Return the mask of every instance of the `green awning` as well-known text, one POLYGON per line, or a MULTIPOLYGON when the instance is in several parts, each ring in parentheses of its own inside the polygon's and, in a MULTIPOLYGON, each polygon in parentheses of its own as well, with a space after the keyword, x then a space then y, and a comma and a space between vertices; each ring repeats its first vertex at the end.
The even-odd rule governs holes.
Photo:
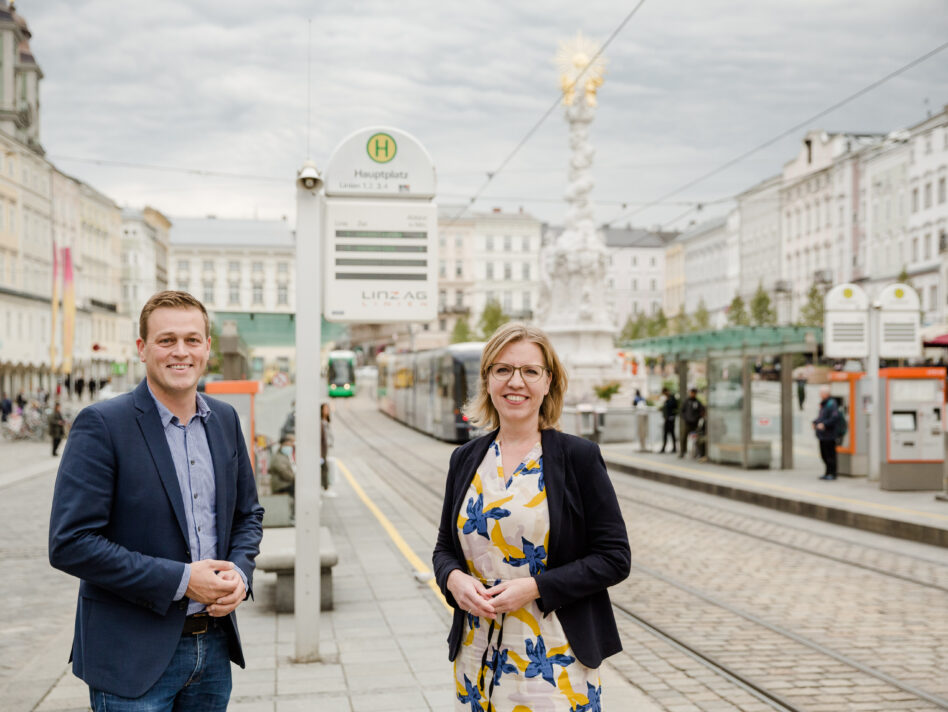
POLYGON ((823 329, 819 327, 780 326, 776 327, 734 327, 669 336, 640 339, 620 343, 620 348, 653 356, 663 356, 665 361, 686 360, 702 360, 709 356, 756 355, 773 356, 789 353, 809 353, 823 343, 823 329))

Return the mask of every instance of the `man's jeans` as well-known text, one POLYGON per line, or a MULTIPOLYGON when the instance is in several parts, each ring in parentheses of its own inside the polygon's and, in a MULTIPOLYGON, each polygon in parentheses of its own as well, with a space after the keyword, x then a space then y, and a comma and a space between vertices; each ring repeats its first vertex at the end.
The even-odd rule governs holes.
POLYGON ((219 627, 209 628, 207 633, 196 635, 183 635, 169 665, 155 684, 141 697, 131 699, 90 688, 90 701, 94 712, 218 712, 226 712, 232 686, 227 634, 219 627))

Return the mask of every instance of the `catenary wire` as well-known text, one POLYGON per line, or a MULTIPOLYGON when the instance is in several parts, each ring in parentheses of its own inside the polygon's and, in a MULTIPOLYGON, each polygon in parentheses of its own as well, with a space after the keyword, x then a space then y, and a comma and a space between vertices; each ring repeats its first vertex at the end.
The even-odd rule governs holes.
POLYGON ((815 121, 869 92, 948 48, 948 42, 945 42, 905 64, 881 78, 873 82, 817 113, 797 123, 774 137, 744 152, 694 179, 648 203, 629 212, 621 213, 604 224, 608 226, 624 218, 629 218, 659 204, 693 186, 727 169, 754 154, 809 125, 815 121))

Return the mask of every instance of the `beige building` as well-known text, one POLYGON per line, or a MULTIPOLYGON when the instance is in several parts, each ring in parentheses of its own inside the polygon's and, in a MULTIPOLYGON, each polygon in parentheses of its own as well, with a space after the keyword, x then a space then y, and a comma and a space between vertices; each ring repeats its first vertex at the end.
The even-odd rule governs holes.
POLYGON ((669 318, 678 317, 685 309, 685 292, 686 288, 685 279, 684 244, 677 239, 667 245, 665 252, 665 275, 663 299, 663 307, 665 315, 669 318))

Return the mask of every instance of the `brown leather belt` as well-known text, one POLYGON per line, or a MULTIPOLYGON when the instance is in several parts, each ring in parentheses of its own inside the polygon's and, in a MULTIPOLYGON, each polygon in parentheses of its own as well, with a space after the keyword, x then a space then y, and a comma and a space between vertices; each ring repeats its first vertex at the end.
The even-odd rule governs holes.
POLYGON ((203 634, 218 626, 218 619, 205 612, 200 612, 189 616, 188 615, 185 619, 182 635, 194 635, 203 634))

